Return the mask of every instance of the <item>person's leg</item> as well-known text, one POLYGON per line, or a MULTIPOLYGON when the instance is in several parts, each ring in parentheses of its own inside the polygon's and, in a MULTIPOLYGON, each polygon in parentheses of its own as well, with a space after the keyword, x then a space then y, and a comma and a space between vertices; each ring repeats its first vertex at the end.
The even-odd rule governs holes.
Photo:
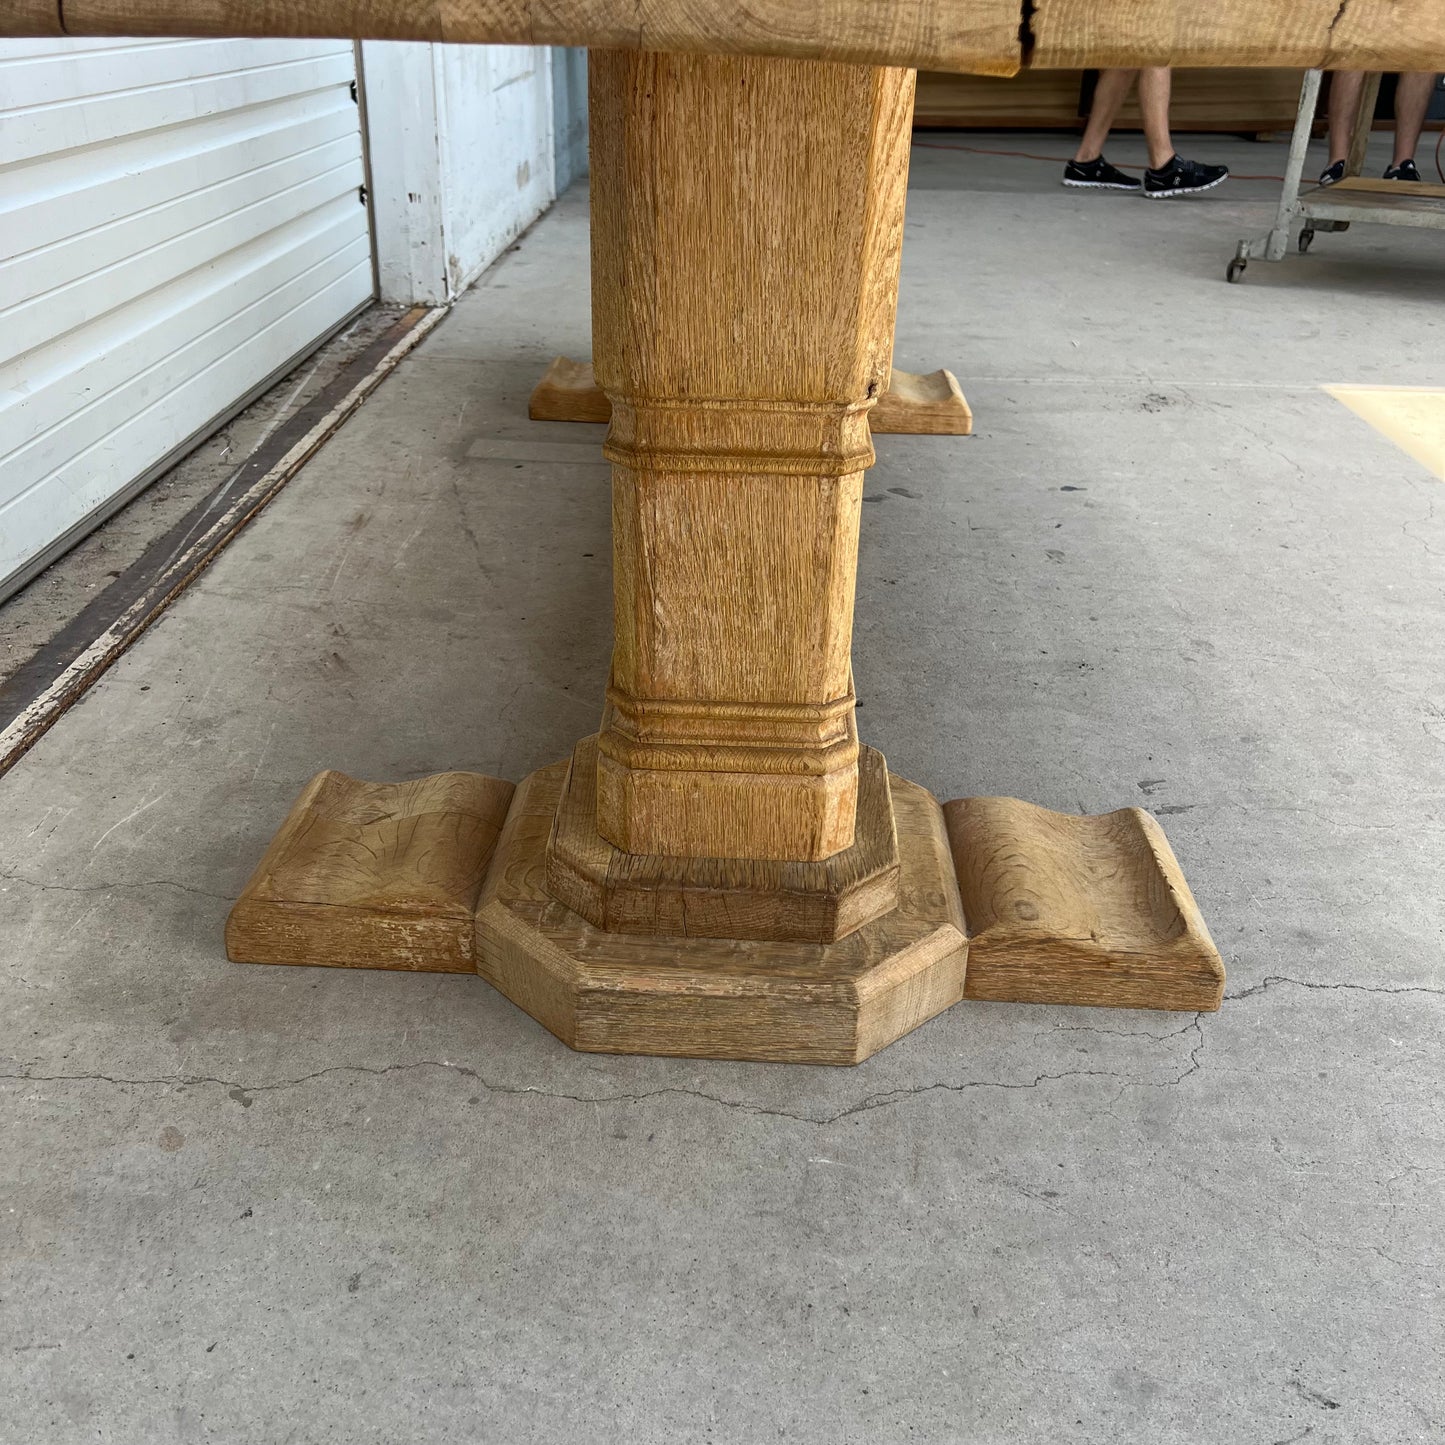
POLYGON ((1360 102, 1365 72, 1340 70, 1332 73, 1330 81, 1329 112, 1329 157, 1331 165, 1346 161, 1349 153, 1360 102))
POLYGON ((1089 162, 1099 159, 1105 141, 1138 71, 1128 68, 1104 69, 1099 75, 1087 123, 1074 157, 1076 162, 1089 162))
POLYGON ((1169 111, 1171 91, 1171 70, 1167 67, 1145 67, 1139 71, 1139 101, 1151 169, 1158 170, 1165 166, 1175 153, 1169 127, 1169 111))
POLYGON ((1413 158, 1421 133, 1436 77, 1436 72, 1400 73, 1395 98, 1395 139, 1393 165, 1398 167, 1402 162, 1413 158))
POLYGON ((1169 128, 1169 110, 1171 94, 1171 70, 1167 67, 1145 67, 1140 70, 1139 81, 1140 106, 1149 159, 1149 169, 1145 172, 1142 189, 1145 198, 1158 199, 1192 194, 1212 189, 1229 177, 1228 167, 1220 165, 1210 165, 1184 159, 1176 153, 1169 128))

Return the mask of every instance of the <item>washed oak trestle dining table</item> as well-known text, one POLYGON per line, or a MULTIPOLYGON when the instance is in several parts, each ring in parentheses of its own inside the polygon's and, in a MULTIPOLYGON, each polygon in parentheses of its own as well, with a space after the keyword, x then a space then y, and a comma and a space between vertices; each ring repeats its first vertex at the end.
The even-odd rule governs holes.
POLYGON ((1204 6, 1164 0, 755 0, 748 5, 665 0, 7 0, 0 35, 316 36, 589 46, 594 374, 610 419, 604 452, 612 467, 615 647, 600 727, 566 758, 518 783, 461 771, 391 785, 324 771, 302 793, 232 912, 226 945, 237 961, 476 972, 575 1049, 853 1064, 964 998, 1210 1011, 1223 997, 1223 966, 1159 824, 1139 808, 1080 818, 1011 798, 938 799, 890 771, 856 731, 851 642, 863 474, 873 460, 869 414, 890 385, 915 67, 1006 75, 1022 68, 1152 64, 1428 68, 1445 55, 1445 8, 1435 0, 1284 0, 1204 6))

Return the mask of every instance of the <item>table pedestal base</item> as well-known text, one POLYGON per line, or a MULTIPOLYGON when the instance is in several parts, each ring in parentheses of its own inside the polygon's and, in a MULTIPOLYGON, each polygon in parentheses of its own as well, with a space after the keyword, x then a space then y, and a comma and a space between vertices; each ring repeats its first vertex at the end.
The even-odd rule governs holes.
MULTIPOLYGON (((548 881, 570 765, 564 761, 530 775, 519 786, 477 774, 448 773, 405 784, 369 784, 327 771, 309 783, 234 908, 227 926, 227 951, 234 961, 477 973, 567 1044, 586 1051, 839 1064, 857 1063, 963 998, 1184 1010, 1216 1010, 1222 997, 1224 970, 1162 830, 1137 808, 1098 817, 1069 817, 1008 798, 965 798, 941 807, 929 792, 894 775, 888 779, 896 841, 896 906, 831 942, 628 933, 601 929, 554 897, 548 881)), ((703 898, 697 916, 707 928, 726 913, 726 899, 703 898)), ((739 917, 759 906, 744 887, 733 906, 739 917)), ((737 869, 727 860, 690 861, 737 869)))
POLYGON ((940 803, 858 744, 850 656, 863 476, 893 405, 908 431, 966 432, 969 413, 952 377, 914 378, 890 371, 914 80, 911 71, 742 57, 594 52, 590 68, 594 380, 590 368, 557 363, 532 412, 611 420, 604 454, 613 469, 614 646, 603 733, 518 786, 473 774, 446 774, 403 785, 366 784, 329 772, 310 783, 230 915, 227 948, 236 961, 476 972, 573 1048, 589 1051, 854 1064, 964 998, 1197 1010, 1219 1007, 1224 971, 1161 830, 1139 811, 1072 819, 1007 798, 940 803))
POLYGON ((931 794, 901 779, 892 779, 900 868, 897 908, 833 943, 640 936, 602 931, 556 900, 546 890, 546 852, 567 772, 565 763, 534 773, 520 785, 481 895, 476 921, 478 973, 567 1044, 584 1051, 837 1064, 857 1063, 963 998, 967 952, 964 925, 941 809, 931 794))

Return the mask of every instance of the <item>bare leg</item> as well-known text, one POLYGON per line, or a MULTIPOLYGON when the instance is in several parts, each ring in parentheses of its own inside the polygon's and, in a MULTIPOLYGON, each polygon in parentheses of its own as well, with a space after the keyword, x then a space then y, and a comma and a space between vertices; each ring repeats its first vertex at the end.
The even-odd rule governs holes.
POLYGON ((1138 72, 1127 68, 1104 69, 1099 76, 1086 126, 1074 158, 1077 162, 1088 162, 1098 159, 1114 121, 1138 72))
POLYGON ((1436 76, 1436 72, 1413 72, 1400 74, 1395 99, 1395 139, 1393 164, 1398 166, 1402 161, 1414 158, 1436 76))
POLYGON ((1331 76, 1329 110, 1329 156, 1331 165, 1348 158, 1363 85, 1364 71, 1335 71, 1331 76))
POLYGON ((1169 67, 1145 67, 1139 71, 1139 100, 1151 169, 1161 169, 1175 153, 1169 126, 1169 110, 1171 90, 1171 73, 1169 67))

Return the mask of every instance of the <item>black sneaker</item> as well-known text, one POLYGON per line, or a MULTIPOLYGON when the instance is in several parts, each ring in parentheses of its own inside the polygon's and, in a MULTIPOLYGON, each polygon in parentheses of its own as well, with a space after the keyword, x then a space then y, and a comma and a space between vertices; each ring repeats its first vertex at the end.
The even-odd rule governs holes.
POLYGON ((1322 187, 1327 187, 1338 183, 1343 180, 1345 176, 1346 164, 1345 160, 1337 160, 1320 173, 1318 185, 1322 187))
POLYGON ((1146 198, 1161 199, 1202 192, 1218 185, 1228 178, 1229 172, 1226 166, 1208 165, 1184 159, 1175 154, 1163 168, 1145 170, 1143 188, 1146 198))
POLYGON ((1392 165, 1386 168, 1382 177, 1387 180, 1419 183, 1422 179, 1413 158, 1409 158, 1396 165, 1392 165))
POLYGON ((1066 166, 1062 184, 1072 187, 1137 191, 1141 189, 1142 181, 1130 176, 1113 166, 1101 156, 1094 160, 1085 162, 1071 160, 1066 166))

